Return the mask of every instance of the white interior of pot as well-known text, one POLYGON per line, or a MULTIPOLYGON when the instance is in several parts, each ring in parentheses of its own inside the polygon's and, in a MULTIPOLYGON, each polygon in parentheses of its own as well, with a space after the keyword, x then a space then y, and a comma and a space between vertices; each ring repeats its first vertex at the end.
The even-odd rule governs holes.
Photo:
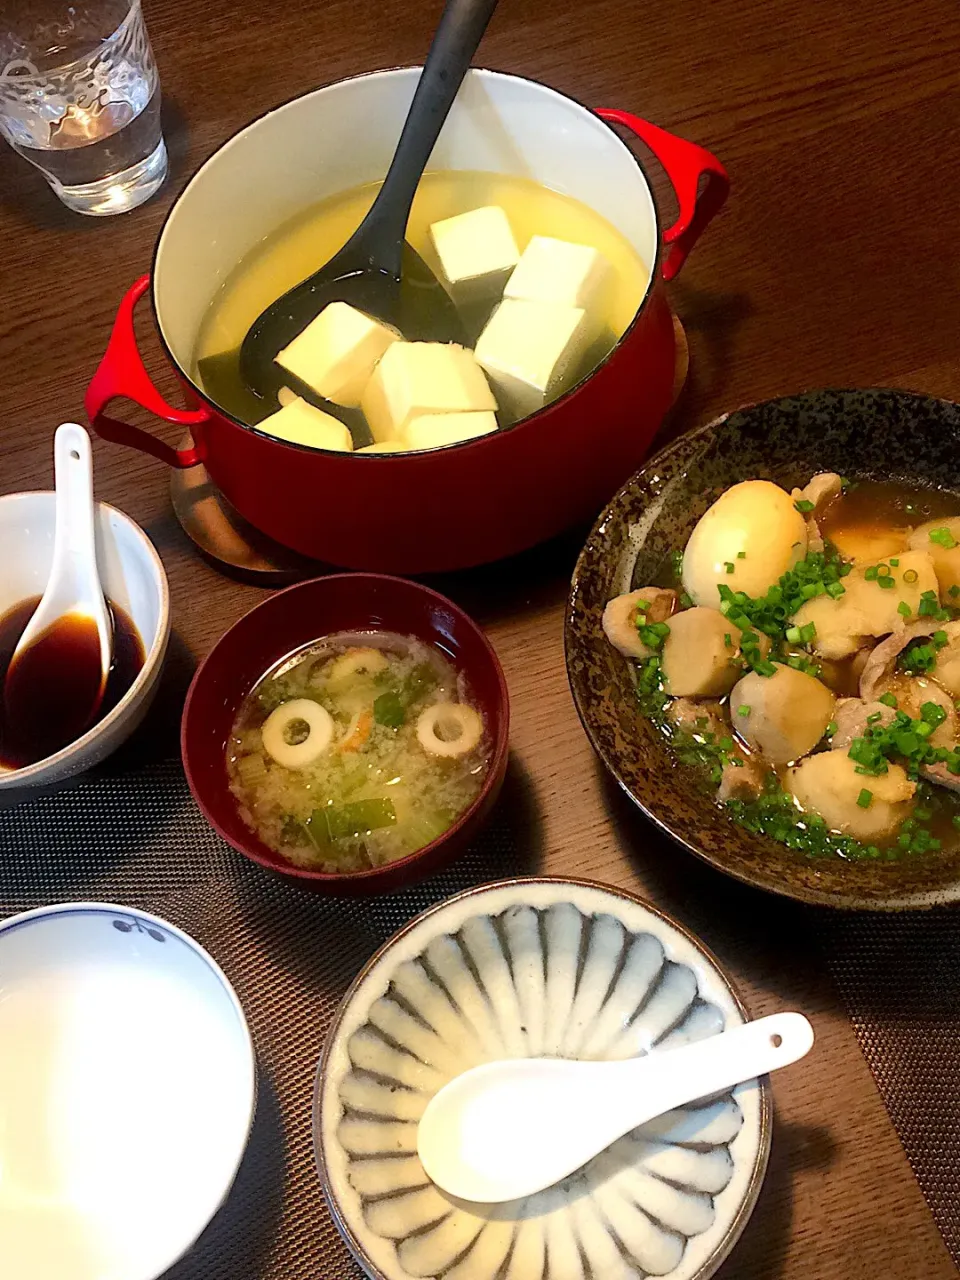
MULTIPOLYGON (((363 75, 316 91, 261 117, 228 142, 198 171, 174 206, 157 246, 153 292, 161 331, 178 364, 189 371, 199 326, 215 291, 248 251, 292 216, 327 197, 384 176, 417 83, 419 67, 363 75)), ((526 176, 591 205, 620 231, 647 263, 655 262, 657 229, 652 193, 640 167, 626 145, 590 111, 545 86, 519 77, 472 69, 464 83, 432 155, 429 168, 498 171, 526 176)))

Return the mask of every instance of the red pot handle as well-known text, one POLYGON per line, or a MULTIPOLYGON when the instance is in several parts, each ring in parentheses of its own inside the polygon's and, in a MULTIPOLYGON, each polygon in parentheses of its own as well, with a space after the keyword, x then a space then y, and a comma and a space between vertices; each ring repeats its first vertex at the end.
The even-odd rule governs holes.
POLYGON ((688 255, 709 223, 722 207, 728 195, 730 183, 726 170, 717 158, 704 148, 683 139, 633 114, 619 110, 600 109, 595 113, 607 123, 622 125, 639 137, 654 153, 666 172, 678 199, 679 213, 676 222, 662 234, 664 242, 672 246, 661 273, 668 282, 678 275, 688 255))
POLYGON ((145 452, 176 468, 188 468, 202 461, 198 448, 176 449, 143 430, 106 414, 105 409, 115 399, 123 397, 132 401, 164 420, 182 426, 194 427, 207 422, 210 416, 205 409, 190 411, 177 409, 167 403, 154 385, 145 367, 137 345, 133 321, 134 307, 150 286, 150 275, 143 275, 125 294, 120 304, 106 351, 85 393, 84 404, 90 424, 101 438, 145 452))

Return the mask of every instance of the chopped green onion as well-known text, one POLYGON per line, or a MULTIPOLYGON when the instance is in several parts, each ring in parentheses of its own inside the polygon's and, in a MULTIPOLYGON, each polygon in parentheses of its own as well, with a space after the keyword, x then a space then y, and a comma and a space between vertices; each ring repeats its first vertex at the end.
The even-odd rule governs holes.
POLYGON ((897 699, 891 692, 885 692, 879 696, 878 701, 888 707, 896 709, 898 704, 897 699))
POLYGON ((893 589, 896 585, 896 579, 888 574, 877 577, 877 585, 885 589, 893 589))
POLYGON ((656 650, 660 649, 665 639, 670 633, 670 626, 665 623, 654 623, 652 624, 639 624, 638 629, 639 638, 648 648, 656 650))
POLYGON ((725 570, 727 574, 732 574, 735 569, 735 565, 731 562, 725 562, 725 570))
POLYGON ((804 499, 799 499, 794 504, 796 510, 803 515, 813 511, 816 505, 811 501, 804 499))
POLYGON ((907 618, 911 616, 912 611, 909 605, 904 601, 900 601, 897 607, 897 611, 902 617, 907 618))
POLYGON ((917 582, 919 576, 916 570, 908 569, 903 573, 903 581, 911 585, 917 582))
POLYGON ((899 567, 899 558, 891 558, 889 562, 891 567, 899 567))
POLYGON ((869 807, 873 798, 873 793, 864 787, 860 792, 857 799, 857 805, 860 807, 865 809, 869 807))
POLYGON ((738 709, 738 715, 741 717, 748 717, 751 711, 751 707, 745 704, 741 704, 738 709))
POLYGON ((878 566, 874 565, 866 568, 864 572, 864 577, 866 581, 876 581, 879 573, 878 566))
POLYGON ((958 544, 956 540, 951 533, 948 527, 944 526, 930 531, 929 536, 930 541, 935 543, 946 549, 954 549, 958 544))
POLYGON ((743 549, 737 553, 737 559, 745 559, 747 553, 743 549))
POLYGON ((816 637, 816 628, 815 623, 811 622, 800 628, 800 635, 801 641, 805 644, 811 643, 816 637))
POLYGON ((832 737, 836 734, 838 726, 836 721, 832 721, 827 724, 825 731, 825 736, 832 737))
POLYGON ((785 631, 785 638, 789 643, 798 644, 801 642, 801 628, 797 626, 792 626, 785 631))
POLYGON ((931 638, 934 644, 939 648, 944 647, 948 641, 947 633, 943 630, 939 630, 934 632, 931 638))
POLYGON ((724 643, 727 648, 732 647, 732 637, 731 633, 724 633, 724 643))
POLYGON ((941 725, 946 719, 947 714, 944 708, 940 705, 932 701, 927 701, 921 707, 921 717, 923 721, 931 725, 935 728, 941 725))

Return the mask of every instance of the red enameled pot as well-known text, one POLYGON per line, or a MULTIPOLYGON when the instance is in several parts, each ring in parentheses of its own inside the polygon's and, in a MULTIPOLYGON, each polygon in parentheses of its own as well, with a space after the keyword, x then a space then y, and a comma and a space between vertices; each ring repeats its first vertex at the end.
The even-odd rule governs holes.
POLYGON ((333 575, 300 583, 265 599, 225 633, 198 669, 187 696, 181 724, 181 751, 187 779, 199 807, 215 830, 239 852, 292 884, 318 893, 361 896, 396 890, 452 861, 478 832, 496 801, 506 772, 509 744, 509 697, 503 672, 494 650, 478 626, 449 599, 415 582, 382 575, 358 573, 333 575), (479 797, 439 839, 403 858, 379 868, 348 874, 333 874, 298 868, 267 847, 244 822, 229 786, 225 755, 232 728, 245 696, 280 660, 326 635, 336 632, 383 630, 417 638, 438 650, 466 680, 473 704, 481 711, 490 745, 489 768, 479 797))
POLYGON ((297 447, 240 424, 206 398, 194 379, 195 352, 200 325, 216 290, 248 251, 282 223, 319 200, 383 176, 420 73, 415 67, 361 75, 312 92, 262 116, 227 142, 200 168, 172 207, 156 247, 153 275, 138 279, 121 303, 108 348, 85 396, 88 418, 101 437, 150 453, 173 467, 205 465, 212 479, 238 511, 259 530, 296 551, 338 566, 406 573, 446 571, 495 560, 538 543, 580 520, 591 518, 644 457, 671 401, 676 343, 664 283, 676 276, 701 233, 725 200, 729 185, 724 169, 712 154, 624 111, 592 111, 541 83, 484 69, 470 71, 432 156, 431 167, 521 173, 591 205, 621 232, 651 269, 649 286, 631 324, 608 358, 566 395, 511 429, 456 446, 417 454, 354 455, 297 447), (149 290, 160 338, 194 408, 181 411, 167 404, 147 377, 132 328, 135 303, 149 290), (651 186, 640 162, 613 127, 620 125, 646 143, 662 163, 676 191, 680 214, 662 233, 651 186), (133 400, 163 420, 190 428, 195 447, 178 450, 112 415, 117 398, 133 400))

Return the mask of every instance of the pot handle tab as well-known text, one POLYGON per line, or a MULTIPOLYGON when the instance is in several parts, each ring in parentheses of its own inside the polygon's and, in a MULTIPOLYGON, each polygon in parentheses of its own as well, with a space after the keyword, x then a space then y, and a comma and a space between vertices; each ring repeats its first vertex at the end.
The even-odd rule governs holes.
POLYGON ((631 113, 612 109, 600 109, 595 113, 607 123, 620 125, 628 129, 647 145, 663 166, 677 196, 679 212, 676 222, 662 234, 664 243, 672 246, 664 264, 662 273, 665 280, 670 281, 678 275, 688 255, 709 223, 722 207, 729 192, 730 182, 725 168, 713 154, 700 146, 685 140, 631 113))
POLYGON ((210 420, 206 409, 191 411, 178 409, 168 404, 155 387, 145 367, 137 345, 133 319, 135 305, 149 288, 151 276, 143 275, 125 294, 120 304, 106 351, 86 391, 84 399, 85 409, 91 426, 101 438, 145 452, 175 468, 188 468, 202 461, 197 447, 177 449, 139 428, 108 415, 105 411, 112 401, 121 397, 132 401, 165 421, 188 427, 198 426, 210 420))

